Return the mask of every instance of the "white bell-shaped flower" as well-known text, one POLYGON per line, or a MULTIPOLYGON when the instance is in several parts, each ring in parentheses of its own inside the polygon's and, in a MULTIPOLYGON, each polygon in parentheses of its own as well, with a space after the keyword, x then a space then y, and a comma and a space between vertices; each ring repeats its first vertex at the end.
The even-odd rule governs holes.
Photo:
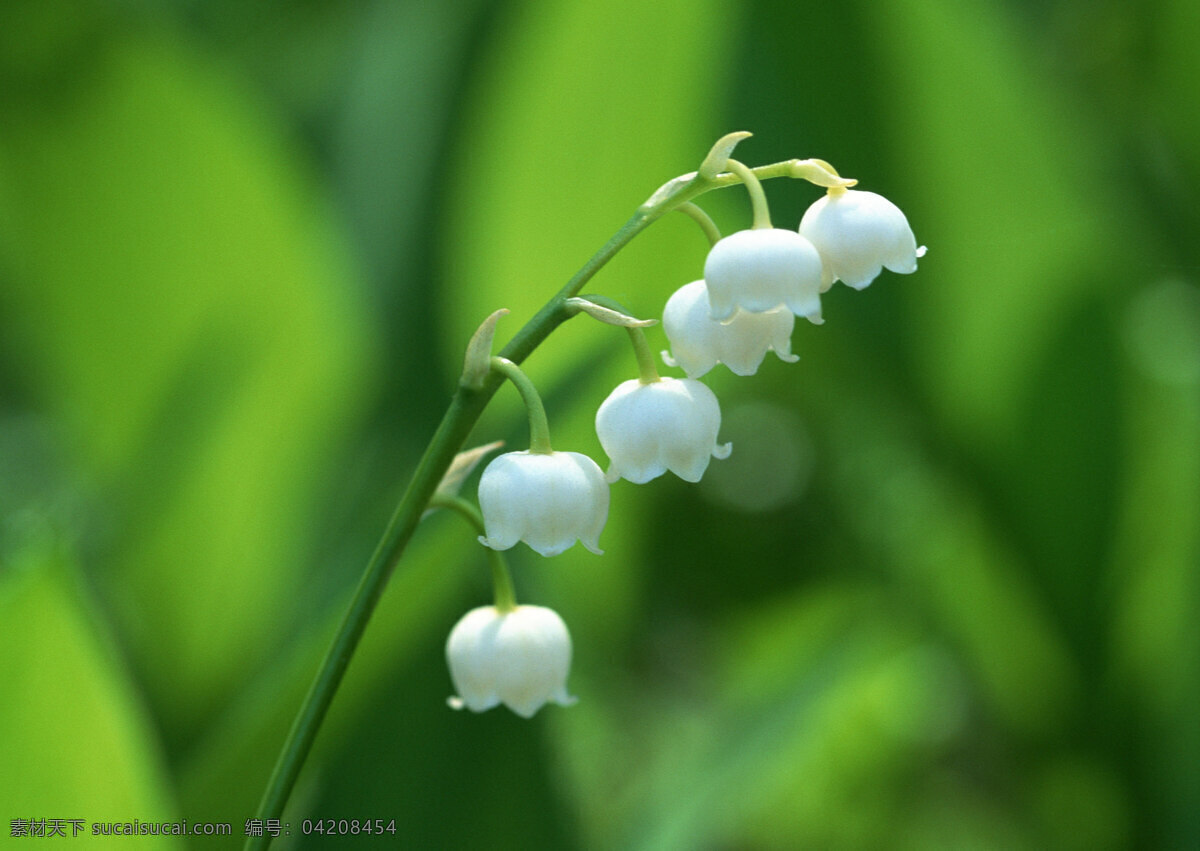
POLYGON ((883 266, 896 273, 908 274, 916 271, 918 258, 925 253, 924 247, 918 248, 913 232, 903 212, 891 202, 876 193, 852 189, 832 192, 813 203, 803 215, 798 232, 809 239, 819 253, 825 268, 822 292, 837 279, 858 290, 864 289, 879 275, 883 266))
POLYGON ((707 287, 702 279, 683 286, 668 299, 663 314, 663 329, 671 344, 671 351, 662 353, 663 360, 670 366, 683 368, 690 379, 699 378, 721 362, 737 375, 746 376, 755 374, 768 351, 774 350, 780 359, 790 363, 799 360, 790 350, 790 340, 795 320, 791 311, 783 307, 760 313, 750 313, 739 309, 725 324, 712 319, 707 287))
POLYGON ((451 632, 446 645, 446 655, 451 677, 458 695, 448 700, 450 707, 481 712, 503 703, 521 717, 530 718, 548 701, 567 707, 576 701, 565 690, 572 654, 571 640, 565 622, 552 610, 541 606, 521 605, 509 611, 502 611, 493 606, 476 607, 460 619, 451 632))
POLYGON ((698 482, 706 470, 711 457, 728 458, 732 444, 717 445, 717 440, 721 419, 719 404, 712 390, 697 380, 666 378, 647 383, 634 379, 623 382, 601 403, 596 416, 597 435, 611 462, 606 476, 610 482, 622 477, 636 484, 645 483, 669 470, 686 481, 698 482))
POLYGON ((738 308, 754 314, 784 307, 818 325, 822 322, 819 296, 822 280, 821 256, 809 240, 795 231, 771 228, 742 230, 718 241, 709 252, 704 269, 704 278, 708 291, 712 319, 719 321, 729 320, 738 308))
POLYGON ((497 550, 507 550, 522 540, 543 556, 555 556, 571 547, 577 539, 591 552, 602 554, 598 541, 607 519, 609 504, 609 487, 599 466, 586 455, 573 452, 538 453, 526 450, 506 453, 495 458, 483 472, 477 491, 486 534, 479 539, 484 545, 497 550))

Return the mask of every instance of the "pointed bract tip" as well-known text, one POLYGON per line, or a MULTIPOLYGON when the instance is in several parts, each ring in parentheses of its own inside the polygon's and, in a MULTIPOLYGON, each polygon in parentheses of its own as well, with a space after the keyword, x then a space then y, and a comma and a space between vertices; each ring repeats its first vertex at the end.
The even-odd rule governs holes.
POLYGON ((737 131, 725 135, 716 142, 701 165, 698 174, 703 179, 710 180, 725 171, 730 157, 739 142, 753 135, 747 131, 737 131))
POLYGON ((466 351, 464 359, 464 367, 460 380, 460 385, 466 388, 479 389, 483 384, 491 368, 491 354, 496 324, 500 318, 510 312, 506 307, 495 311, 487 317, 473 334, 466 351))

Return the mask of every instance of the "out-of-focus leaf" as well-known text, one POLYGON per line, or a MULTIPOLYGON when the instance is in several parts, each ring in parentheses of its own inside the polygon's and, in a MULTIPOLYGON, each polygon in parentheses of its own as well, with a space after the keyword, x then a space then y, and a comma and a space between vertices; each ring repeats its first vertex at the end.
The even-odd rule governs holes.
MULTIPOLYGON (((731 808, 714 799, 708 810, 724 815, 731 842, 748 836, 757 847, 785 849, 792 847, 917 847, 913 815, 943 792, 922 781, 926 767, 944 760, 961 745, 973 698, 967 679, 956 659, 929 640, 908 611, 892 605, 881 588, 841 581, 760 607, 721 642, 728 672, 721 691, 732 696, 745 721, 730 730, 730 739, 747 738, 756 760, 743 767, 744 781, 727 780, 724 789, 735 789, 731 808)), ((978 801, 962 811, 961 830, 977 839, 993 835, 988 847, 1003 848, 994 807, 978 801)))
POLYGON ((1078 661, 1083 678, 1093 683, 1106 677, 1109 660, 1095 649, 1106 642, 1111 614, 1110 551, 1125 458, 1121 412, 1124 401, 1115 336, 1108 314, 1099 301, 1085 301, 1068 311, 1065 307, 1058 327, 1043 341, 1035 372, 1026 379, 1021 420, 1007 447, 1016 462, 1006 462, 997 477, 1004 485, 1003 508, 994 513, 1007 521, 1008 547, 1024 554, 1026 573, 1056 617, 1069 651, 1078 661))
POLYGON ((275 642, 296 609, 296 582, 306 564, 312 493, 329 462, 330 438, 353 418, 361 403, 366 351, 347 266, 296 156, 266 114, 220 72, 174 42, 144 38, 104 29, 88 64, 77 69, 72 89, 50 108, 16 101, 3 103, 0 172, 11 230, 0 244, 11 277, 3 322, 20 345, 37 407, 61 422, 82 469, 106 496, 107 562, 103 580, 136 663, 168 729, 178 734, 215 707, 275 642))
MULTIPOLYGON (((581 2, 537 3, 522 8, 519 19, 488 61, 470 98, 460 168, 447 190, 451 202, 441 247, 447 262, 445 343, 453 354, 467 341, 481 311, 507 306, 513 329, 528 318, 630 217, 640 203, 668 177, 697 169, 711 143, 709 108, 720 72, 710 58, 720 54, 725 33, 723 7, 679 3, 639 4, 625 1, 601 6, 581 2)), ((615 297, 637 316, 654 316, 669 293, 699 272, 704 256, 703 240, 681 222, 675 227, 658 226, 625 250, 589 286, 589 291, 615 297)), ((580 361, 589 344, 614 331, 578 321, 552 339, 535 357, 551 380, 580 361)), ((754 158, 747 142, 744 157, 754 158)))
POLYGON ((1157 43, 1154 61, 1146 71, 1155 85, 1152 90, 1154 123, 1145 129, 1152 134, 1163 130, 1171 143, 1170 148, 1156 146, 1152 153, 1157 156, 1166 156, 1167 162, 1157 164, 1169 170, 1167 180, 1181 176, 1169 173, 1180 164, 1185 170, 1184 185, 1177 187, 1185 194, 1188 179, 1193 180, 1200 174, 1200 127, 1196 120, 1197 81, 1200 77, 1200 56, 1195 49, 1196 39, 1200 37, 1200 7, 1188 0, 1165 0, 1156 5, 1157 14, 1153 30, 1157 43))
MULTIPOLYGON (((70 822, 64 825, 65 834, 76 848, 107 847, 108 840, 91 836, 93 822, 180 822, 173 800, 153 726, 90 603, 68 555, 46 541, 30 545, 0 566, 0 722, 0 799, 5 807, 4 836, 11 836, 11 819, 82 819, 82 832, 76 835, 70 822)), ((180 848, 177 838, 154 837, 155 848, 180 848)))
MULTIPOLYGON (((832 810, 833 786, 860 774, 860 765, 829 765, 839 756, 848 761, 846 750, 868 745, 869 731, 846 715, 846 703, 871 699, 858 684, 887 650, 888 641, 880 641, 890 626, 880 620, 869 595, 847 587, 781 601, 769 610, 759 609, 740 623, 696 625, 712 634, 694 652, 701 658, 710 651, 714 678, 704 678, 695 694, 666 688, 650 695, 644 735, 635 763, 640 776, 626 803, 635 813, 621 822, 614 846, 645 849, 664 849, 741 843, 752 837, 764 847, 783 847, 770 836, 804 820, 804 810, 832 810), (792 800, 795 785, 807 777, 821 777, 823 785, 807 787, 807 800, 792 800), (784 811, 775 807, 780 797, 789 803, 784 811)), ((794 845, 822 845, 841 832, 834 819, 791 834, 794 845)), ((860 825, 871 818, 869 812, 859 812, 860 825)), ((673 662, 688 664, 685 656, 673 662)))
MULTIPOLYGON (((439 204, 446 175, 438 166, 445 153, 446 131, 461 95, 458 87, 474 43, 471 30, 488 0, 460 0, 454 3, 372 3, 363 13, 344 103, 332 133, 337 152, 333 166, 368 269, 389 292, 385 301, 407 307, 420 299, 409 291, 428 289, 430 282, 414 273, 413 256, 423 250, 428 236, 429 204, 439 204)), ((469 142, 467 162, 451 161, 447 164, 470 173, 477 142, 469 142)), ((428 341, 432 328, 405 329, 420 341, 428 341)), ((500 305, 475 305, 475 316, 500 305)))
MULTIPOLYGON (((589 787, 598 800, 584 815, 586 846, 663 849, 751 844, 763 848, 826 847, 881 847, 908 833, 897 816, 936 797, 932 790, 913 788, 910 778, 953 746, 964 729, 969 700, 965 680, 949 657, 919 639, 905 614, 889 606, 878 589, 843 582, 821 589, 807 589, 724 623, 660 624, 650 627, 651 640, 663 642, 661 677, 643 676, 615 702, 625 717, 620 728, 607 728, 599 708, 582 704, 559 722, 572 732, 563 746, 591 754, 572 754, 604 779, 602 785, 589 787)), ((964 834, 985 837, 1000 822, 992 808, 981 802, 961 819, 964 834)), ((998 839, 985 847, 1005 847, 998 839)))
MULTIPOLYGON (((931 402, 964 440, 1002 449, 1017 415, 1023 376, 1029 373, 1044 341, 1087 288, 1104 284, 1086 270, 1104 271, 1110 261, 1105 252, 1132 236, 1112 229, 1128 223, 1094 214, 1111 200, 1101 184, 1106 175, 1094 136, 1058 91, 1043 84, 1035 71, 1039 58, 1026 49, 1000 3, 929 3, 922 0, 888 0, 863 17, 866 35, 889 75, 888 96, 879 100, 890 131, 891 159, 902 164, 903 197, 894 198, 907 212, 919 239, 931 249, 917 277, 880 283, 920 291, 917 303, 905 317, 922 375, 935 390, 931 402)), ((861 189, 871 189, 870 174, 858 174, 861 189)))
MULTIPOLYGON (((1194 628, 1200 615, 1200 445, 1200 393, 1195 382, 1172 387, 1136 374, 1130 375, 1131 394, 1125 425, 1131 445, 1113 555, 1113 568, 1117 586, 1112 634, 1118 683, 1129 696, 1134 717, 1125 722, 1143 725, 1147 740, 1139 740, 1133 758, 1147 785, 1148 817, 1156 842, 1163 847, 1185 847, 1200 835, 1200 785, 1196 774, 1200 759, 1200 729, 1195 722, 1196 707, 1200 701, 1200 653, 1194 628)), ((1140 333, 1162 334, 1162 323, 1140 333)))
POLYGON ((864 401, 845 394, 831 424, 837 437, 832 447, 838 498, 850 523, 867 543, 878 568, 888 571, 969 662, 998 715, 1027 735, 1055 730, 1078 693, 1078 676, 1052 618, 1023 573, 1019 554, 1010 550, 991 525, 977 495, 918 448, 899 423, 887 420, 885 400, 864 401))

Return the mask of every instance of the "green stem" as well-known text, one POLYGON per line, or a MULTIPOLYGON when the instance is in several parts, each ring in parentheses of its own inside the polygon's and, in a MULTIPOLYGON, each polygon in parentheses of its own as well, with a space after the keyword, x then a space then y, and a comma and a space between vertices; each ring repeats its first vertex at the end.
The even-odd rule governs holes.
POLYGON ((549 454, 553 451, 550 440, 548 421, 544 406, 534 384, 516 364, 506 358, 497 356, 491 358, 491 367, 508 379, 516 386, 527 409, 530 429, 530 451, 539 454, 549 454))
MULTIPOLYGON (((517 607, 514 587, 504 554, 489 547, 485 547, 489 557, 493 582, 495 606, 502 614, 513 610, 517 607)), ((470 522, 480 536, 486 536, 486 527, 481 512, 470 502, 460 497, 436 495, 429 504, 429 508, 443 508, 455 511, 470 522)))
POLYGON ((633 346, 639 369, 639 379, 641 384, 651 384, 661 380, 657 370, 653 354, 650 348, 643 329, 639 327, 628 327, 627 329, 633 346))
POLYGON ((750 197, 753 211, 753 229, 768 229, 772 227, 767 201, 760 181, 752 170, 737 160, 729 159, 728 164, 730 170, 740 178, 745 185, 750 197))
POLYGON ((718 241, 722 238, 719 230, 714 222, 702 208, 690 202, 686 202, 675 208, 680 212, 686 214, 698 224, 704 232, 711 246, 715 246, 718 241))
MULTIPOLYGON (((261 820, 279 819, 358 644, 391 573, 411 539, 441 479, 504 378, 500 373, 490 372, 480 387, 458 387, 363 573, 353 597, 285 741, 255 817, 261 820)), ((658 190, 510 340, 498 354, 519 365, 563 322, 572 315, 563 302, 579 293, 585 284, 616 254, 648 226, 676 207, 706 192, 743 182, 737 174, 722 174, 708 181, 697 176, 673 181, 658 190)), ((758 167, 753 173, 760 179, 791 176, 794 160, 758 167)), ((244 847, 249 850, 269 847, 272 836, 248 837, 244 847)))
POLYGON ((517 609, 516 596, 512 580, 503 553, 488 547, 485 547, 489 555, 491 564, 495 606, 500 613, 506 613, 517 609))

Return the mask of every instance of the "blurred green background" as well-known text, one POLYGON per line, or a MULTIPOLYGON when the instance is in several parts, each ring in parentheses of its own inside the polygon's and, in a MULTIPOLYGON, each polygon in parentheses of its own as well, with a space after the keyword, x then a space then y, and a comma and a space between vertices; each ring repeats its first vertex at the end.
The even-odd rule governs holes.
MULTIPOLYGON (((692 169, 725 131, 754 130, 738 156, 752 164, 815 155, 901 205, 930 253, 915 276, 884 275, 862 294, 839 286, 825 298, 825 326, 797 323, 794 366, 770 359, 752 380, 711 372, 735 452, 693 487, 674 479, 615 485, 603 556, 511 554, 519 596, 561 613, 575 637, 574 708, 548 707, 527 723, 501 708, 479 716, 448 711, 443 641, 460 614, 489 600, 486 559, 461 520, 435 515, 419 530, 367 633, 290 805, 291 847, 731 849, 1178 849, 1200 847, 1200 242, 1200 7, 1192 0, 858 0, 834 5, 787 1, 461 0, 457 2, 8 0, 0 5, 0 819, 7 843, 12 819, 229 821, 235 837, 145 841, 143 847, 237 847, 289 724, 364 563, 450 395, 469 331, 500 306, 505 339, 665 180, 692 169), (301 837, 303 818, 395 819, 395 837, 301 837)), ((591 425, 597 403, 636 367, 620 332, 578 321, 560 330, 526 365, 546 397, 557 447, 603 457, 591 425)), ((671 291, 700 275, 706 244, 683 216, 657 223, 604 271, 591 287, 654 317, 671 291)), ((503 389, 472 442, 528 439, 517 395, 503 389)), ((818 192, 808 184, 775 180, 766 186, 777 226, 792 227, 818 192)), ((744 192, 730 190, 702 200, 727 232, 750 223, 744 192)))

